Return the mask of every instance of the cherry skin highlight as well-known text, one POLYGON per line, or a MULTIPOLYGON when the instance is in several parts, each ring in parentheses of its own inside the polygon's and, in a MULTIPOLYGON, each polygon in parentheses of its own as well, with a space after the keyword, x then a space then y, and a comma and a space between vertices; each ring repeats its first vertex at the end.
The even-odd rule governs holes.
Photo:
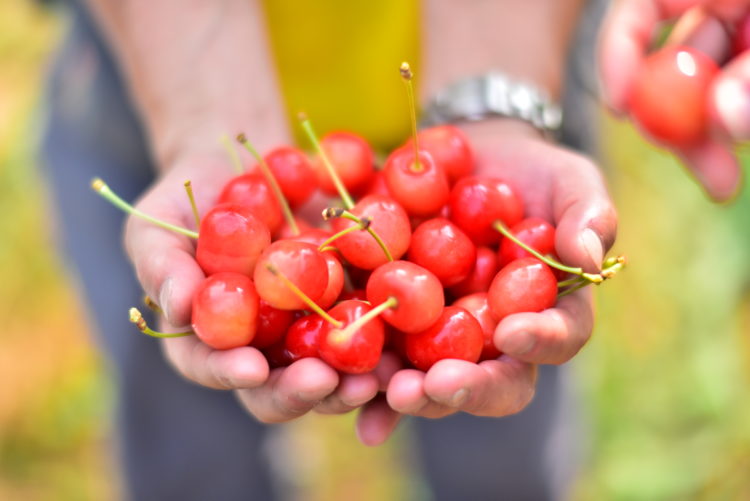
POLYGON ((201 284, 193 297, 191 322, 193 330, 202 342, 215 349, 229 349, 248 345, 253 339, 256 333, 259 305, 259 297, 251 279, 243 274, 225 272, 212 275, 201 284))
POLYGON ((513 261, 503 268, 495 277, 488 292, 488 300, 492 317, 499 321, 511 314, 523 312, 540 312, 555 305, 557 294, 557 280, 550 267, 532 256, 513 261))
POLYGON ((317 188, 317 176, 306 155, 299 149, 288 146, 282 146, 274 149, 264 156, 265 161, 279 185, 291 208, 296 208, 304 204, 313 194, 317 188))
POLYGON ((419 225, 412 235, 412 239, 408 254, 409 260, 432 272, 440 280, 444 287, 454 285, 465 279, 472 272, 476 259, 476 247, 463 231, 447 219, 443 218, 433 218, 419 225))
POLYGON ((498 323, 492 316, 489 308, 487 292, 480 292, 459 298, 452 305, 463 308, 468 312, 477 320, 482 329, 483 335, 483 348, 479 360, 486 360, 495 359, 499 357, 501 353, 494 344, 494 333, 498 323))
POLYGON ((670 146, 689 146, 700 142, 707 137, 708 103, 708 89, 713 79, 719 71, 718 65, 708 56, 696 49, 684 46, 667 46, 647 56, 637 72, 629 98, 629 107, 632 116, 642 129, 655 139, 670 146))
POLYGON ((236 205, 218 205, 205 214, 201 222, 196 251, 196 260, 204 272, 208 275, 220 272, 233 272, 251 276, 253 272, 257 261, 262 252, 268 247, 271 241, 269 229, 257 218, 251 210, 245 207, 236 205))
MULTIPOLYGON (((553 254, 555 250, 555 227, 543 219, 535 217, 531 217, 523 220, 510 228, 510 232, 521 241, 538 252, 543 255, 553 254)), ((513 260, 531 256, 529 253, 513 242, 510 239, 504 238, 501 243, 498 255, 498 262, 500 269, 513 260)))
MULTIPOLYGON (((443 169, 451 183, 455 183, 460 178, 471 175, 474 169, 474 156, 468 139, 462 131, 453 125, 442 125, 421 130, 418 134, 418 146, 429 153, 435 162, 443 169)), ((413 140, 408 140, 407 145, 413 146, 413 140)))
POLYGON ((224 187, 218 199, 218 204, 230 204, 244 206, 251 210, 254 215, 264 223, 272 234, 279 230, 283 222, 283 215, 280 204, 264 176, 259 172, 250 172, 236 177, 229 181, 224 187))
POLYGON ((348 300, 340 303, 327 312, 334 318, 344 323, 340 329, 328 323, 320 338, 319 353, 321 358, 332 367, 342 372, 350 374, 360 374, 370 372, 377 366, 381 356, 385 338, 384 326, 382 320, 374 318, 348 336, 344 330, 348 326, 371 310, 371 306, 364 302, 353 300, 348 300))
MULTIPOLYGON (((371 147, 361 136, 348 132, 341 131, 328 133, 320 141, 321 147, 325 152, 332 165, 345 187, 352 193, 357 193, 366 188, 374 172, 374 153, 371 147)), ((337 195, 337 190, 322 160, 316 157, 313 162, 319 185, 323 192, 329 195, 337 195)))
POLYGON ((274 267, 313 301, 317 301, 324 293, 328 283, 328 267, 325 259, 318 251, 316 246, 308 243, 289 240, 278 240, 270 245, 263 253, 257 263, 254 274, 254 280, 259 295, 273 307, 286 310, 295 310, 308 308, 306 303, 295 294, 284 282, 281 277, 275 275, 267 268, 268 264, 274 267))
POLYGON ((436 164, 430 155, 425 151, 420 150, 418 155, 419 161, 417 165, 413 148, 409 147, 403 147, 392 152, 387 159, 383 171, 387 187, 392 196, 406 211, 410 216, 425 217, 437 214, 447 202, 450 195, 450 189, 447 177, 442 167, 436 164))
POLYGON ((408 333, 418 332, 425 329, 434 323, 439 318, 445 303, 443 288, 440 282, 434 274, 419 265, 406 261, 395 261, 381 266, 374 270, 367 283, 367 297, 371 304, 376 305, 383 303, 390 297, 395 297, 398 302, 397 306, 384 311, 382 315, 383 320, 400 331, 408 333))
POLYGON ((450 218, 477 245, 490 245, 499 241, 501 236, 492 226, 496 220, 502 221, 507 227, 511 227, 521 220, 523 216, 523 203, 510 186, 499 179, 484 177, 466 177, 457 182, 450 194, 450 218))
POLYGON ((481 326, 477 320, 463 308, 453 306, 449 306, 444 309, 436 323, 424 331, 407 335, 404 340, 407 358, 417 368, 424 371, 429 370, 437 361, 445 359, 458 359, 476 363, 479 359, 482 350, 484 339, 481 326))
POLYGON ((460 297, 479 292, 486 292, 499 269, 497 253, 490 248, 481 246, 476 248, 476 259, 472 270, 467 278, 450 288, 450 292, 456 297, 460 297))

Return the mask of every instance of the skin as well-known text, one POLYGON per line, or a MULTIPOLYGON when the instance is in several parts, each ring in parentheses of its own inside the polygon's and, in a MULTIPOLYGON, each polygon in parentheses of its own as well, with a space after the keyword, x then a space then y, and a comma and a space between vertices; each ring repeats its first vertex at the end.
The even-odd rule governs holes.
MULTIPOLYGON (((210 208, 232 170, 216 138, 228 131, 246 131, 260 151, 291 141, 257 3, 246 0, 207 2, 179 0, 113 2, 89 0, 115 51, 145 124, 160 177, 137 204, 138 208, 168 221, 190 227, 193 215, 185 202, 181 183, 191 178, 201 214, 210 208)), ((387 355, 373 374, 341 376, 319 359, 303 359, 286 368, 270 371, 262 354, 251 346, 215 352, 192 337, 161 341, 167 359, 179 373, 195 383, 214 388, 234 390, 241 404, 258 420, 270 423, 292 420, 309 412, 342 413, 361 407, 356 429, 361 442, 372 446, 384 442, 404 414, 436 417, 462 411, 484 416, 502 416, 520 411, 533 398, 537 363, 561 363, 571 358, 589 338, 594 320, 590 293, 584 289, 561 300, 557 307, 538 314, 521 314, 508 317, 496 327, 495 342, 506 355, 477 365, 451 360, 439 362, 426 373, 401 369, 393 358, 387 355), (388 392, 374 399, 379 388, 388 392)), ((420 79, 425 96, 459 78, 497 68, 547 89, 554 98, 559 94, 567 42, 580 2, 555 0, 476 2, 433 0, 425 2, 425 72, 420 79)), ((511 120, 493 120, 463 127, 477 154, 481 173, 503 177, 516 188, 525 202, 527 214, 554 221, 557 227, 557 251, 563 262, 594 272, 615 237, 616 217, 599 172, 589 160, 550 143, 528 125, 511 120)), ((193 242, 131 217, 125 231, 125 245, 144 290, 160 304, 166 315, 164 330, 176 330, 189 323, 191 297, 204 275, 193 258, 193 242)))
MULTIPOLYGON (((749 13, 750 4, 749 0, 623 0, 613 3, 605 21, 599 46, 599 70, 604 98, 612 110, 625 116, 629 113, 627 99, 639 66, 646 55, 658 24, 665 20, 680 18, 668 43, 689 45, 702 50, 719 62, 724 62, 729 54, 730 40, 728 27, 749 13)), ((745 52, 723 67, 709 94, 709 109, 713 134, 703 142, 688 148, 672 149, 711 198, 717 201, 728 201, 738 192, 741 182, 741 171, 733 149, 733 143, 750 139, 750 53, 745 52)))

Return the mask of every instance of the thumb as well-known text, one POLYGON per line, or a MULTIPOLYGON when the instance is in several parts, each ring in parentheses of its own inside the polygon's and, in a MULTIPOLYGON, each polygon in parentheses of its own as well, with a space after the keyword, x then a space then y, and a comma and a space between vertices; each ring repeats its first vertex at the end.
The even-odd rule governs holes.
POLYGON ((719 130, 735 141, 741 141, 750 139, 750 50, 734 59, 715 79, 709 91, 709 112, 713 121, 719 130))

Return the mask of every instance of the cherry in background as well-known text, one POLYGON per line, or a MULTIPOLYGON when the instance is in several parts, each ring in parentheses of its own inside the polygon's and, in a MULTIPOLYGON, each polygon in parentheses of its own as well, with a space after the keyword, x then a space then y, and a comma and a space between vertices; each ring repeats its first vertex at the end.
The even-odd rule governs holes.
POLYGON ((196 249, 196 260, 206 274, 210 275, 219 272, 234 272, 251 276, 260 254, 270 245, 271 237, 267 226, 257 219, 252 211, 246 207, 235 205, 218 205, 205 214, 201 222, 199 236, 196 249))
POLYGON ((510 263, 501 270, 493 280, 488 291, 488 299, 491 315, 499 321, 511 314, 523 312, 540 312, 553 306, 556 302, 558 289, 557 280, 550 267, 534 257, 529 257, 516 260, 510 263))
MULTIPOLYGON (((471 175, 474 169, 474 156, 467 137, 460 129, 451 125, 442 125, 421 130, 418 134, 418 142, 419 148, 429 153, 437 164, 444 170, 451 184, 455 183, 460 178, 471 175)), ((405 143, 410 146, 414 143, 412 139, 405 143)))
POLYGON ((287 331, 292 324, 295 318, 295 312, 287 310, 281 310, 273 307, 265 301, 261 299, 259 305, 257 327, 256 332, 251 345, 259 349, 265 349, 282 340, 287 331))
MULTIPOLYGON (((344 185, 350 192, 357 193, 366 188, 374 173, 374 153, 367 141, 354 133, 340 131, 329 133, 322 138, 320 143, 332 165, 344 185)), ((319 185, 322 191, 329 195, 338 195, 337 190, 322 160, 317 156, 313 162, 319 185)))
POLYGON ((259 172, 250 172, 236 177, 229 181, 222 190, 217 203, 243 206, 247 208, 266 225, 272 234, 279 230, 283 222, 283 215, 281 206, 264 176, 259 172))
POLYGON ((299 149, 288 146, 282 146, 274 149, 264 156, 266 162, 271 172, 278 183, 291 208, 296 208, 302 205, 310 198, 317 188, 317 176, 306 155, 299 149))
MULTIPOLYGON (((543 219, 535 217, 531 217, 523 220, 510 228, 511 233, 525 244, 543 255, 554 254, 555 250, 555 227, 543 219)), ((514 260, 530 256, 530 254, 508 238, 502 240, 499 250, 498 257, 498 266, 502 268, 509 263, 514 260)))
POLYGON ((200 285, 193 298, 192 305, 192 328, 201 341, 215 349, 228 349, 248 345, 253 339, 256 333, 259 307, 259 297, 252 281, 249 277, 236 273, 218 273, 209 277, 200 285))
POLYGON ((456 297, 460 297, 478 292, 486 292, 488 289, 499 268, 497 253, 488 247, 481 246, 476 248, 476 259, 471 272, 467 278, 450 288, 450 292, 456 297))
POLYGON ((343 323, 340 327, 327 324, 320 336, 319 353, 323 360, 336 369, 349 374, 360 374, 370 372, 375 369, 380 359, 385 340, 385 331, 383 323, 379 318, 375 317, 352 331, 345 329, 373 309, 368 303, 355 300, 349 300, 339 303, 328 312, 331 317, 343 323))
POLYGON ((708 56, 696 49, 684 46, 666 46, 649 55, 638 70, 629 98, 629 106, 631 114, 639 126, 655 139, 668 145, 683 147, 698 143, 707 137, 708 101, 708 88, 719 70, 718 65, 708 56))
POLYGON ((441 282, 446 287, 457 284, 469 276, 476 261, 476 247, 470 239, 455 225, 445 218, 435 218, 426 221, 419 225, 412 235, 412 241, 408 253, 409 260, 431 271, 441 282))
POLYGON ((426 151, 420 150, 417 158, 413 147, 405 146, 392 152, 388 157, 384 166, 383 173, 388 190, 393 198, 403 207, 410 216, 425 217, 437 214, 448 201, 450 190, 448 179, 442 166, 438 165, 426 151))

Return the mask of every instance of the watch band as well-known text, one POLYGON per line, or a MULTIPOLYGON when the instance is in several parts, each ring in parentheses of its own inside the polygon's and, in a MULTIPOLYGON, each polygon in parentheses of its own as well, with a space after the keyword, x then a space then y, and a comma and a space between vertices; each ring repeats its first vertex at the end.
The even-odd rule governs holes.
POLYGON ((478 121, 494 117, 505 117, 524 120, 543 132, 554 133, 560 128, 562 121, 562 110, 549 97, 546 93, 533 85, 512 80, 502 73, 493 72, 458 81, 445 88, 434 97, 423 111, 422 125, 426 126, 467 121, 478 121))

